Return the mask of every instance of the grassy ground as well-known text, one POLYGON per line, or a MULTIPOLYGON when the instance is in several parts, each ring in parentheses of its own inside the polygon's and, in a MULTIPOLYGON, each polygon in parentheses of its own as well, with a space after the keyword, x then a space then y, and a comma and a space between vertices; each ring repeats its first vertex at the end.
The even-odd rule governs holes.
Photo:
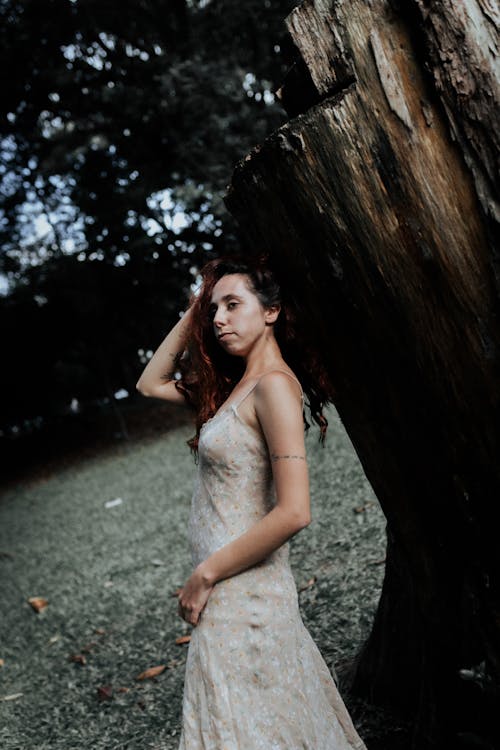
MULTIPOLYGON (((189 426, 179 426, 160 437, 134 442, 8 488, 0 498, 0 574, 2 582, 0 609, 0 715, 0 747, 4 750, 138 749, 178 750, 186 645, 176 645, 176 637, 189 633, 190 626, 178 617, 175 593, 191 572, 187 538, 187 519, 196 468, 185 441, 193 432, 189 426), (141 672, 158 664, 168 667, 154 679, 136 680, 141 672), (34 596, 47 598, 48 606, 37 614, 27 600, 34 596), (109 508, 104 504, 118 498, 123 501, 109 508)), ((385 549, 384 518, 334 409, 328 413, 330 426, 325 449, 317 441, 318 430, 313 426, 306 437, 310 470, 313 522, 291 541, 291 557, 300 597, 303 619, 329 666, 335 665, 339 674, 367 636, 380 593, 385 549)), ((365 706, 353 716, 370 749, 378 747, 375 713, 365 706)))

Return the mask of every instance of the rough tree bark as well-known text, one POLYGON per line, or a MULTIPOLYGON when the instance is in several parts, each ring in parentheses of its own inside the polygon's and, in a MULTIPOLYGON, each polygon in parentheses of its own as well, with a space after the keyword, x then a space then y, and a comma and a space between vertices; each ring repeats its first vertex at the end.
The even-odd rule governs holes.
POLYGON ((285 274, 288 289, 322 350, 336 394, 335 404, 388 520, 388 543, 385 579, 373 630, 361 654, 353 681, 353 689, 375 701, 405 710, 415 721, 414 748, 499 747, 495 705, 500 697, 500 560, 496 511, 500 490, 499 434, 500 430, 500 275, 498 251, 498 143, 497 10, 493 0, 406 0, 307 0, 286 19, 296 59, 279 94, 292 119, 237 165, 226 201, 239 223, 249 251, 266 249, 285 274))

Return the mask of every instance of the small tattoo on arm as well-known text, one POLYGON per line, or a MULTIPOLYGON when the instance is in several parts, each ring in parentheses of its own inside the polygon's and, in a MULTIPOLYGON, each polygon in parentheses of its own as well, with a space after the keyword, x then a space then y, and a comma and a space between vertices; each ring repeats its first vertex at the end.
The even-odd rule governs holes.
POLYGON ((300 459, 305 460, 305 456, 299 455, 290 455, 292 454, 283 455, 271 454, 271 459, 274 461, 281 459, 300 459))

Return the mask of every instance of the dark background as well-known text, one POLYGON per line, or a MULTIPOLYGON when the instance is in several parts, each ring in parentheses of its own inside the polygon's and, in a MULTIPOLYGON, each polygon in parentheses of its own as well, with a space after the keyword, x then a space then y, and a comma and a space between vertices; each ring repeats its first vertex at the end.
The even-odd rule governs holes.
POLYGON ((0 194, 1 273, 0 326, 3 347, 0 440, 9 473, 91 443, 125 438, 165 418, 161 403, 155 409, 135 392, 135 383, 147 359, 179 318, 201 265, 211 257, 236 250, 243 241, 222 200, 236 162, 287 119, 274 94, 287 70, 283 19, 297 3, 290 0, 248 0, 242 4, 227 0, 48 0, 0 1, 0 45, 4 75, 1 103, 0 194))

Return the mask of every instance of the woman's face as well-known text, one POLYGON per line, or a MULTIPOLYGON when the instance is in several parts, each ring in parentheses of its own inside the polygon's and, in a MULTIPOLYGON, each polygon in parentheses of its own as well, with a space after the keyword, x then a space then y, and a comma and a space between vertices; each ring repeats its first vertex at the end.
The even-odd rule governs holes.
POLYGON ((209 310, 212 317, 214 334, 219 344, 229 353, 238 356, 246 356, 258 339, 264 335, 277 318, 278 310, 265 310, 256 295, 249 288, 247 284, 247 276, 243 274, 229 274, 222 277, 214 286, 209 310))

